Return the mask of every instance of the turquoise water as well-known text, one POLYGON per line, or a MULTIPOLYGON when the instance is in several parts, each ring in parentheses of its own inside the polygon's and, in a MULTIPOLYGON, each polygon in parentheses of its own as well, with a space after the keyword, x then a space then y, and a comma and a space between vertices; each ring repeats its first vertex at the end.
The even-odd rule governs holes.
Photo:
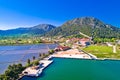
POLYGON ((120 61, 112 61, 108 60, 104 61, 96 60, 85 60, 71 59, 55 58, 54 57, 54 62, 49 67, 44 70, 42 75, 40 75, 42 76, 36 79, 34 78, 28 78, 26 77, 22 80, 120 80, 120 61))

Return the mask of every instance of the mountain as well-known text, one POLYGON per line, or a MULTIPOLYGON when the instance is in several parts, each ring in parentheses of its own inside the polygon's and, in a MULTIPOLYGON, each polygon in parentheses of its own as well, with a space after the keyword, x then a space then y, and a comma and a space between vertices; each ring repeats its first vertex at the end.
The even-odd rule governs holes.
POLYGON ((33 27, 27 28, 21 28, 6 30, 0 30, 0 36, 9 36, 22 35, 26 34, 31 35, 40 35, 45 33, 57 27, 49 24, 40 24, 38 25, 33 27))
POLYGON ((103 22, 96 18, 92 17, 83 17, 81 18, 76 18, 72 20, 68 21, 61 26, 52 30, 45 35, 46 36, 60 36, 58 35, 65 36, 75 35, 79 34, 79 31, 85 34, 90 36, 94 35, 94 37, 99 38, 120 38, 120 28, 107 24, 103 22))
POLYGON ((66 22, 61 26, 56 28, 57 27, 49 24, 40 24, 32 27, 26 28, 21 28, 6 30, 0 30, 0 37, 7 36, 7 37, 10 36, 19 36, 17 37, 24 35, 22 36, 29 35, 39 35, 50 36, 48 37, 53 36, 65 36, 65 37, 73 35, 79 35, 79 32, 81 32, 89 36, 92 36, 93 34, 93 37, 98 38, 120 38, 120 28, 113 26, 109 24, 107 24, 96 18, 92 17, 84 17, 80 18, 76 18, 72 20, 70 20, 66 22))

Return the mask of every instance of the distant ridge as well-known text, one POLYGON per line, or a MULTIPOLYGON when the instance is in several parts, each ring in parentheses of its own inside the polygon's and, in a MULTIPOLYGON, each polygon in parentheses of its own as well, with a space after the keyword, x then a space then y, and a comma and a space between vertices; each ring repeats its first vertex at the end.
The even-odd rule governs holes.
POLYGON ((29 35, 40 35, 44 34, 49 31, 57 27, 50 24, 40 24, 29 28, 20 28, 5 30, 0 30, 0 36, 12 36, 19 35, 17 36, 26 34, 29 35))

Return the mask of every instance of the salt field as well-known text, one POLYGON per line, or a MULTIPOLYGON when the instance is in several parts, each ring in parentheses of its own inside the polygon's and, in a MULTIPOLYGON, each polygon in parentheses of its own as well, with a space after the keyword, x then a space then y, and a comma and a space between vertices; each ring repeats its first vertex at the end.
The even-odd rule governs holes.
POLYGON ((0 73, 3 73, 8 66, 9 65, 15 63, 19 63, 26 64, 24 63, 28 60, 26 59, 32 59, 33 55, 34 56, 37 58, 38 58, 40 53, 47 53, 49 49, 47 48, 54 49, 56 46, 56 44, 38 44, 34 45, 26 45, 12 46, 0 46, 0 73))

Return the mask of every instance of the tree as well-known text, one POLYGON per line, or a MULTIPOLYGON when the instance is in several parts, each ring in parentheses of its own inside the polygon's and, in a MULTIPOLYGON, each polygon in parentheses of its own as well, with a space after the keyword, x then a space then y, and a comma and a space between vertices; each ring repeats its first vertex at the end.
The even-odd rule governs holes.
POLYGON ((43 53, 42 56, 43 59, 45 57, 45 53, 43 53))
POLYGON ((29 65, 30 65, 31 62, 29 58, 27 61, 28 66, 29 65))
POLYGON ((39 53, 39 57, 41 57, 41 53, 39 53))
POLYGON ((34 67, 35 66, 39 65, 39 61, 37 60, 36 59, 33 63, 34 67))
POLYGON ((0 75, 0 80, 10 80, 10 77, 3 74, 4 75, 0 75))
POLYGON ((19 78, 19 74, 25 69, 22 65, 23 64, 12 64, 14 65, 9 65, 8 69, 7 69, 3 75, 0 75, 0 80, 17 80, 19 78))
POLYGON ((33 57, 33 61, 34 61, 36 57, 34 55, 33 57))
POLYGON ((54 50, 49 50, 48 52, 49 54, 53 54, 54 52, 54 50))

